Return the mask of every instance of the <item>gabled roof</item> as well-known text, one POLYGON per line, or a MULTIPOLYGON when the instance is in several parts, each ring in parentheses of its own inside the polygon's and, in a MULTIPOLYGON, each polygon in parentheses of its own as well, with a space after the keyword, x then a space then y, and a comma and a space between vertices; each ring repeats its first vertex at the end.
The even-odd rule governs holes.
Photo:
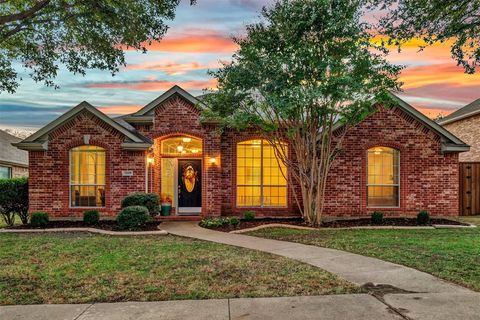
POLYGON ((185 90, 177 85, 175 85, 157 98, 146 105, 135 113, 131 115, 131 117, 126 119, 126 121, 134 120, 137 117, 145 116, 149 114, 153 109, 163 102, 169 98, 174 95, 179 95, 188 101, 197 106, 201 101, 196 98, 185 90))
POLYGON ((6 164, 24 166, 24 167, 28 166, 28 154, 26 151, 20 150, 12 146, 12 143, 19 143, 22 139, 16 137, 0 129, 0 163, 4 163, 6 164))
POLYGON ((480 99, 478 99, 474 101, 461 108, 450 114, 439 120, 438 121, 439 124, 444 125, 450 123, 469 117, 473 116, 477 114, 480 114, 480 99))
POLYGON ((390 94, 394 101, 396 106, 400 107, 403 111, 410 115, 421 123, 435 132, 441 136, 442 140, 442 152, 460 152, 469 151, 470 146, 465 143, 440 125, 420 112, 397 96, 392 93, 390 94))
POLYGON ((122 146, 126 149, 132 149, 136 150, 141 149, 145 149, 151 146, 151 141, 134 130, 131 126, 127 127, 109 117, 105 114, 88 103, 88 102, 84 101, 78 105, 71 109, 67 112, 42 128, 29 137, 18 143, 12 144, 20 149, 26 150, 39 151, 48 149, 48 134, 69 120, 73 118, 81 112, 86 110, 124 135, 127 140, 125 142, 122 146))

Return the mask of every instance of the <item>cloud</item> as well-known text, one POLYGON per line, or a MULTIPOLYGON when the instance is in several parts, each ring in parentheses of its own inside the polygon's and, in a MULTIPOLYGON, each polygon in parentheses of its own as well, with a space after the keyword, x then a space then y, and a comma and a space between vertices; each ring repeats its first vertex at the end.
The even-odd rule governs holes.
POLYGON ((163 80, 149 80, 129 81, 107 82, 99 82, 84 84, 83 86, 87 88, 112 89, 125 89, 145 91, 164 91, 170 89, 173 85, 178 85, 186 90, 199 90, 207 88, 215 88, 217 84, 216 79, 210 79, 208 80, 193 80, 180 82, 176 82, 163 80))
POLYGON ((151 63, 133 64, 127 65, 126 69, 133 70, 150 70, 161 71, 169 75, 181 75, 187 73, 191 71, 218 68, 221 66, 220 63, 211 63, 203 64, 199 62, 188 62, 184 63, 168 62, 163 63, 151 63))
MULTIPOLYGON (((238 46, 234 43, 230 37, 224 35, 214 31, 206 32, 202 30, 198 30, 194 33, 190 34, 183 34, 166 36, 163 40, 153 42, 150 44, 146 43, 142 44, 150 51, 175 52, 192 53, 190 52, 201 53, 232 53, 238 49, 238 46)), ((130 48, 122 48, 125 50, 133 50, 130 48)))
POLYGON ((137 111, 142 107, 138 105, 116 105, 114 106, 102 106, 98 107, 99 110, 107 114, 120 115, 133 113, 137 111))

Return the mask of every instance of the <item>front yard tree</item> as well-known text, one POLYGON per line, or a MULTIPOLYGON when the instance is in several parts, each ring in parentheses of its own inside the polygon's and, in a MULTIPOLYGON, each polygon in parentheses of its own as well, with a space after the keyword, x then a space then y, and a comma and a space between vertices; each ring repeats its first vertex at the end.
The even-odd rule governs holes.
POLYGON ((14 59, 30 72, 29 76, 36 81, 41 81, 52 87, 61 62, 70 72, 84 74, 86 69, 93 68, 108 70, 113 74, 119 70, 119 66, 126 64, 122 47, 128 47, 145 51, 145 43, 161 40, 168 29, 164 21, 174 19, 175 9, 181 0, 123 0, 119 1, 97 0, 0 0, 0 91, 14 92, 18 86, 19 77, 12 63, 14 59))
POLYGON ((231 63, 212 73, 218 79, 218 93, 206 95, 206 102, 209 107, 203 116, 207 119, 215 119, 225 125, 239 129, 246 128, 257 128, 273 146, 278 158, 286 165, 289 174, 300 184, 301 199, 296 199, 303 217, 309 225, 320 225, 324 203, 324 197, 328 172, 336 155, 340 152, 343 137, 349 126, 356 123, 370 111, 373 100, 380 101, 388 99, 388 89, 398 89, 397 77, 401 67, 389 65, 384 58, 387 50, 374 44, 369 33, 370 26, 360 21, 362 10, 361 2, 348 0, 284 0, 262 10, 260 22, 248 25, 246 36, 234 39, 240 48, 234 55, 231 63), (286 145, 291 149, 294 157, 288 157, 286 145), (345 125, 338 130, 334 130, 339 123, 345 125))

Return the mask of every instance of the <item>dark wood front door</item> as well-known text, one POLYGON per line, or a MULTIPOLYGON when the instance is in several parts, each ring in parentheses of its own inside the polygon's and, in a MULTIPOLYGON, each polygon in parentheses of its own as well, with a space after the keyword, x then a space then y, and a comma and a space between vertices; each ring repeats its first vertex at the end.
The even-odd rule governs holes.
POLYGON ((201 169, 201 159, 178 159, 178 213, 186 215, 197 214, 201 212, 202 203, 201 182, 202 184, 201 169))
POLYGON ((460 214, 466 216, 472 215, 476 215, 480 214, 480 162, 471 162, 467 163, 460 163, 460 214))

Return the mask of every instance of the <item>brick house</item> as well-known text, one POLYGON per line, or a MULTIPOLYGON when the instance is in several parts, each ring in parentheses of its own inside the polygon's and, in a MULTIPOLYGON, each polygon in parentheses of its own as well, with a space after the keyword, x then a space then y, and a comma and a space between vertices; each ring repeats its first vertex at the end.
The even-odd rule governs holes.
POLYGON ((15 148, 11 143, 17 143, 23 140, 10 134, 0 129, 0 179, 5 178, 16 178, 21 177, 28 176, 28 152, 15 148))
POLYGON ((460 215, 476 215, 480 214, 480 98, 472 102, 441 119, 437 122, 471 146, 470 151, 459 154, 460 168, 460 215))
MULTIPOLYGON (((97 208, 103 216, 114 216, 119 212, 121 200, 128 194, 141 191, 154 192, 160 195, 163 201, 171 201, 174 208, 172 218, 196 219, 200 216, 221 215, 236 215, 251 209, 259 216, 294 216, 299 214, 294 195, 298 190, 285 168, 279 165, 272 148, 258 133, 229 130, 219 131, 215 123, 200 122, 201 101, 176 85, 135 113, 116 118, 110 118, 86 102, 81 103, 28 138, 15 145, 30 152, 30 211, 44 210, 54 217, 79 217, 86 208, 97 208)), ((436 216, 458 216, 458 157, 460 152, 467 151, 469 146, 401 100, 392 108, 377 107, 375 112, 347 133, 342 152, 335 161, 330 174, 326 199, 325 216, 364 216, 379 209, 389 215, 413 215, 424 209, 436 216)))

